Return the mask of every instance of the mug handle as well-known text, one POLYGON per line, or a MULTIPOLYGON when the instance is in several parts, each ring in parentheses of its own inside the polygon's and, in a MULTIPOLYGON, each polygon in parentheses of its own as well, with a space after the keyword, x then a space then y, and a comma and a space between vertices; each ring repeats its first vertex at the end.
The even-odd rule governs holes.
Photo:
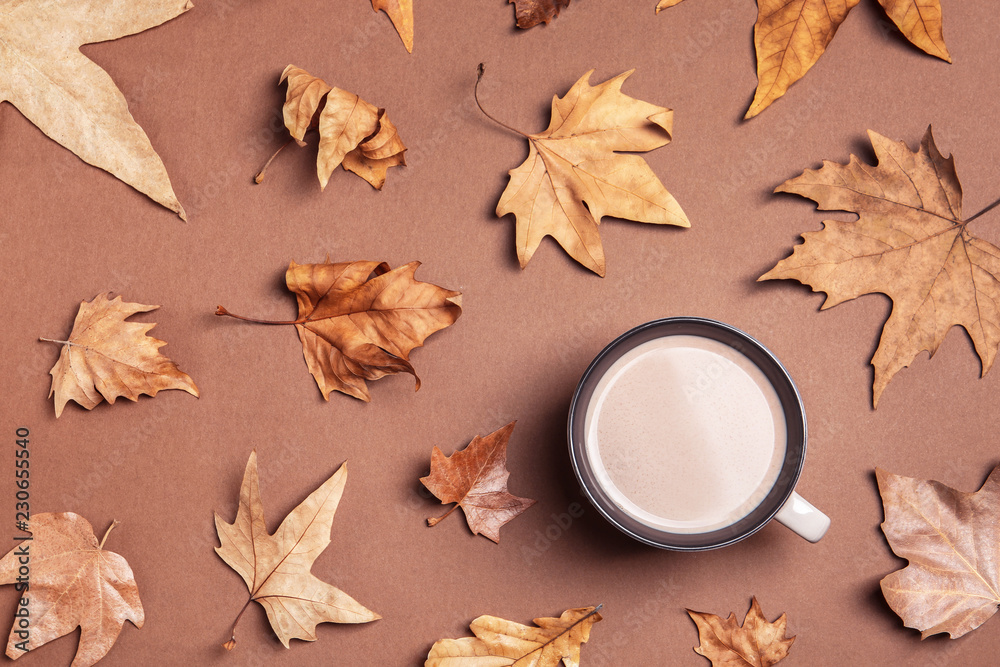
POLYGON ((826 534, 831 522, 830 518, 794 491, 787 501, 777 513, 775 519, 805 539, 814 543, 819 541, 826 534))

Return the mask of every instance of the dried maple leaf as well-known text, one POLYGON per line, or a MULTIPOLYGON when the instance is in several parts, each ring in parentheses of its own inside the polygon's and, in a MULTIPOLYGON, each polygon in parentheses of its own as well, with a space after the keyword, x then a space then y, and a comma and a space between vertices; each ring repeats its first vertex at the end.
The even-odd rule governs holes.
POLYGON ((371 0, 373 9, 377 11, 382 10, 388 15, 408 52, 412 54, 414 33, 413 20, 413 9, 412 0, 371 0))
POLYGON ((233 624, 233 637, 223 645, 230 651, 235 645, 235 628, 247 607, 255 600, 264 608, 271 625, 279 640, 287 649, 291 639, 316 641, 315 627, 321 623, 365 623, 382 618, 339 589, 319 579, 310 572, 313 562, 329 546, 333 520, 348 477, 346 463, 287 515, 273 535, 267 531, 260 493, 256 454, 255 450, 250 456, 241 485, 237 515, 233 524, 226 523, 216 512, 215 522, 221 545, 214 550, 228 565, 242 576, 251 595, 233 624))
POLYGON ((474 534, 481 534, 499 544, 499 529, 537 501, 518 497, 507 492, 507 481, 510 473, 506 470, 506 455, 508 442, 516 422, 512 422, 485 437, 476 436, 465 449, 457 451, 447 458, 437 446, 432 449, 430 474, 419 481, 444 504, 455 503, 442 517, 427 519, 428 526, 434 526, 460 506, 465 514, 469 526, 474 534))
POLYGON ((184 210, 175 195, 165 168, 146 135, 130 114, 126 100, 106 72, 79 51, 81 45, 111 40, 144 31, 177 17, 192 7, 190 0, 104 0, 98 3, 82 3, 77 0, 51 0, 46 2, 4 2, 0 31, 0 103, 7 100, 44 133, 88 163, 105 170, 186 220, 184 210))
POLYGON ((500 667, 506 665, 530 667, 579 667, 582 643, 588 642, 592 626, 603 619, 596 606, 566 610, 559 618, 547 617, 534 619, 535 628, 492 616, 480 616, 471 623, 470 628, 476 636, 457 639, 444 639, 434 642, 423 667, 500 667))
POLYGON ((219 306, 216 313, 263 324, 294 324, 301 340, 306 363, 325 399, 329 400, 330 391, 337 390, 365 401, 371 400, 366 381, 401 372, 412 374, 419 390, 420 381, 408 359, 411 351, 420 346, 429 335, 452 324, 461 315, 461 293, 414 280, 414 273, 420 262, 412 262, 393 270, 385 263, 363 261, 343 263, 297 264, 293 260, 286 273, 286 286, 297 295, 299 315, 296 321, 276 322, 236 316, 219 306))
POLYGON ((7 656, 14 659, 53 640, 81 629, 80 641, 71 667, 85 667, 95 664, 111 650, 126 620, 141 628, 144 622, 144 612, 133 573, 126 560, 121 555, 102 549, 116 523, 112 523, 99 544, 89 522, 74 512, 34 514, 29 523, 31 537, 23 540, 0 560, 0 584, 15 584, 22 595, 6 649, 7 656), (30 583, 26 583, 23 570, 25 556, 29 559, 30 583), (27 618, 28 627, 21 626, 17 619, 27 618))
POLYGON ((698 628, 701 645, 695 648, 695 652, 709 659, 714 667, 770 667, 786 657, 795 637, 786 637, 786 617, 784 613, 773 622, 767 622, 755 597, 753 597, 751 607, 747 613, 742 626, 738 625, 734 612, 724 619, 715 614, 686 610, 698 628))
POLYGON ((559 12, 570 4, 570 0, 508 0, 508 4, 515 4, 516 26, 522 29, 527 29, 542 23, 548 24, 554 18, 558 16, 559 12))
MULTIPOLYGON (((286 101, 283 106, 283 120, 292 138, 301 146, 305 146, 304 135, 309 130, 317 127, 320 137, 317 159, 317 174, 323 191, 337 165, 358 174, 378 190, 383 186, 388 168, 405 164, 405 147, 394 124, 390 122, 383 109, 377 108, 352 93, 330 86, 324 81, 293 65, 287 65, 278 83, 287 81, 286 101)), ((271 162, 285 146, 281 146, 255 178, 256 183, 261 183, 271 162)))
POLYGON ((129 316, 154 310, 160 306, 124 302, 120 295, 111 301, 107 293, 97 295, 91 302, 81 302, 69 339, 65 341, 45 338, 39 340, 63 344, 59 359, 50 371, 52 380, 49 397, 55 396, 55 411, 58 419, 67 401, 74 400, 89 411, 104 399, 113 404, 120 395, 134 402, 143 394, 154 396, 161 390, 180 389, 198 397, 199 392, 192 379, 180 370, 175 363, 158 351, 166 343, 146 335, 156 324, 125 322, 129 316))
POLYGON ((868 131, 879 164, 873 168, 852 155, 847 166, 826 161, 820 170, 809 170, 776 188, 776 192, 792 192, 816 201, 819 209, 857 212, 859 219, 852 222, 824 221, 824 230, 802 234, 805 242, 758 280, 794 279, 828 295, 823 310, 864 294, 880 292, 892 298, 893 306, 871 364, 875 367, 873 402, 875 406, 891 378, 924 350, 933 355, 953 325, 962 325, 973 340, 986 374, 995 359, 1000 339, 1000 248, 972 235, 966 227, 979 213, 963 221, 961 214, 962 191, 952 159, 940 156, 929 128, 915 154, 902 142, 894 142, 874 132, 868 131))
POLYGON ((605 276, 605 260, 598 227, 603 216, 608 215, 643 222, 689 227, 690 223, 679 205, 641 156, 619 153, 649 151, 666 144, 671 140, 672 111, 623 95, 621 86, 634 69, 596 86, 589 85, 592 70, 579 79, 563 98, 553 97, 550 126, 540 134, 527 135, 496 121, 529 140, 529 155, 523 164, 509 172, 510 180, 499 201, 496 212, 501 217, 512 212, 516 218, 516 245, 521 268, 525 267, 544 237, 550 235, 576 260, 601 276, 605 276))
MULTIPOLYGON (((753 102, 745 115, 746 119, 756 116, 787 91, 790 86, 804 76, 825 51, 848 14, 861 0, 758 0, 758 16, 754 29, 758 83, 753 102)), ((951 63, 951 59, 944 42, 940 0, 879 0, 886 13, 910 42, 927 53, 951 63)), ((679 4, 682 0, 660 0, 655 12, 679 4)))
POLYGON ((938 482, 910 478, 875 469, 886 518, 881 527, 895 555, 910 561, 908 566, 881 579, 881 587, 887 603, 901 618, 906 626, 920 630, 922 639, 934 634, 947 632, 951 638, 958 638, 978 627, 996 613, 1000 600, 1000 581, 998 551, 1000 547, 1000 465, 992 472, 979 491, 971 493, 961 492, 938 482))

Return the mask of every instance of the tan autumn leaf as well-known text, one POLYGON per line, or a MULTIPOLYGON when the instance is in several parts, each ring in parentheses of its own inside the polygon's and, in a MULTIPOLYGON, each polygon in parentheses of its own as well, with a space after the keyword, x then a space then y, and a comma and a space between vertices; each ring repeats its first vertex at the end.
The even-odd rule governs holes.
POLYGON ((823 310, 865 294, 884 293, 894 302, 872 362, 875 369, 873 400, 875 407, 891 378, 924 350, 934 355, 952 326, 963 326, 971 338, 982 362, 983 375, 990 369, 1000 346, 1000 249, 970 233, 967 226, 978 214, 963 221, 961 210, 962 191, 952 159, 940 156, 929 128, 915 154, 902 142, 894 142, 869 130, 878 165, 871 167, 852 155, 847 166, 826 161, 820 170, 809 170, 776 188, 776 192, 792 192, 816 201, 818 209, 857 212, 859 219, 851 222, 825 221, 823 231, 803 233, 804 243, 758 280, 794 279, 828 295, 823 310))
POLYGON ((391 270, 387 264, 367 261, 297 265, 293 260, 286 273, 286 285, 297 297, 299 316, 295 321, 276 322, 236 316, 219 306, 216 313, 263 324, 294 324, 299 335, 307 365, 325 399, 336 390, 366 401, 371 399, 365 380, 376 380, 386 375, 405 372, 415 376, 417 390, 421 383, 408 359, 413 348, 422 346, 427 336, 452 324, 461 315, 461 293, 414 280, 414 273, 420 262, 413 262, 391 270))
POLYGON ((517 28, 527 29, 542 23, 548 24, 554 18, 558 16, 559 12, 570 4, 570 0, 508 0, 508 4, 515 4, 515 16, 517 28))
POLYGON ((140 629, 144 624, 144 612, 133 573, 125 557, 102 549, 116 523, 112 523, 99 544, 89 521, 74 512, 34 514, 29 521, 30 539, 18 542, 0 561, 0 584, 15 584, 21 594, 6 651, 7 656, 14 659, 55 639, 81 630, 79 644, 71 667, 87 667, 98 662, 111 650, 125 622, 129 621, 140 629), (26 557, 30 568, 28 589, 24 590, 25 577, 22 571, 26 557), (27 611, 28 628, 19 625, 27 611))
POLYGON ((63 345, 58 360, 50 372, 52 379, 49 397, 55 396, 55 411, 58 419, 67 401, 74 400, 89 411, 105 399, 112 404, 121 396, 133 401, 143 394, 154 396, 161 390, 180 389, 198 397, 199 392, 193 380, 158 349, 167 343, 146 335, 156 324, 125 322, 129 316, 154 310, 160 306, 124 302, 120 295, 112 300, 107 292, 81 304, 68 340, 39 339, 63 345))
POLYGON ((455 503, 442 517, 428 519, 428 526, 434 526, 458 507, 462 508, 473 534, 481 534, 496 543, 500 541, 499 529, 537 501, 518 497, 507 492, 507 480, 510 474, 506 468, 506 455, 508 442, 516 422, 512 422, 485 437, 476 436, 467 446, 448 457, 436 446, 432 450, 430 474, 420 479, 423 485, 444 504, 455 503))
POLYGON ((927 53, 950 63, 951 58, 943 37, 943 24, 940 0, 879 0, 886 13, 910 42, 927 53))
POLYGON ((634 69, 596 86, 589 85, 592 70, 579 79, 563 98, 553 97, 550 126, 543 133, 528 135, 529 153, 523 164, 509 172, 510 180, 499 201, 496 212, 499 217, 512 213, 516 216, 516 246, 521 267, 525 268, 544 237, 551 236, 576 260, 601 276, 605 276, 605 259, 598 228, 601 219, 606 215, 642 222, 689 227, 690 223, 679 205, 642 158, 631 153, 649 151, 666 144, 671 140, 672 111, 623 95, 621 86, 634 69))
POLYGON ((697 626, 701 645, 695 648, 695 652, 709 659, 714 667, 769 667, 786 658, 795 637, 786 637, 786 617, 784 613, 773 622, 767 621, 757 600, 753 597, 750 609, 747 613, 742 626, 737 621, 733 612, 725 620, 715 614, 686 610, 697 626))
POLYGON ((141 32, 175 18, 192 7, 190 0, 104 0, 98 3, 83 3, 78 0, 47 0, 43 2, 5 2, 0 28, 0 103, 7 100, 44 133, 88 163, 104 170, 186 219, 183 208, 175 195, 165 168, 146 135, 130 114, 126 100, 107 73, 78 50, 82 45, 111 40, 141 32))
POLYGON ((948 633, 951 638, 957 638, 975 629, 996 613, 1000 598, 1000 465, 992 472, 979 491, 970 493, 958 491, 939 482, 910 478, 875 469, 886 517, 882 529, 894 554, 909 561, 908 566, 881 579, 881 588, 887 602, 908 627, 920 630, 922 639, 937 633, 948 633))
MULTIPOLYGON (((282 73, 279 83, 287 81, 286 100, 282 109, 284 123, 292 138, 301 146, 305 146, 305 133, 316 127, 320 137, 317 158, 317 175, 323 191, 337 165, 353 172, 366 180, 378 190, 383 186, 388 168, 405 164, 405 147, 394 124, 389 121, 384 109, 377 108, 354 94, 331 86, 324 81, 293 65, 288 65, 282 73)), ((281 146, 254 179, 261 184, 267 168, 284 146, 281 146)))
POLYGON ((483 615, 469 625, 475 637, 439 640, 432 646, 423 667, 500 667, 510 665, 517 667, 579 667, 582 643, 588 642, 592 626, 603 619, 595 606, 566 610, 559 618, 547 617, 534 619, 535 628, 493 616, 483 615))
MULTIPOLYGON (((787 92, 788 88, 806 74, 825 51, 849 13, 861 0, 758 0, 758 16, 754 29, 758 83, 753 101, 745 116, 745 120, 754 117, 787 92)), ((879 0, 886 13, 896 24, 909 41, 929 54, 951 62, 950 56, 944 42, 940 0, 879 0)), ((660 0, 656 7, 656 12, 680 4, 681 0, 660 0)))
POLYGON ((658 13, 663 10, 680 4, 684 0, 659 0, 658 4, 657 4, 655 9, 655 13, 659 14, 658 13))
POLYGON ((373 9, 377 12, 381 10, 387 14, 409 53, 412 53, 414 32, 412 0, 371 0, 373 9))
POLYGON ((273 535, 266 527, 260 493, 256 450, 249 457, 240 491, 236 519, 232 524, 225 522, 216 512, 215 521, 220 543, 215 552, 243 578, 251 595, 233 624, 233 636, 224 646, 230 651, 235 645, 235 628, 248 605, 255 601, 264 608, 271 626, 281 643, 287 648, 291 639, 316 641, 315 627, 321 623, 365 623, 382 618, 339 589, 311 574, 313 563, 329 544, 333 520, 344 490, 347 478, 346 463, 287 515, 273 535))

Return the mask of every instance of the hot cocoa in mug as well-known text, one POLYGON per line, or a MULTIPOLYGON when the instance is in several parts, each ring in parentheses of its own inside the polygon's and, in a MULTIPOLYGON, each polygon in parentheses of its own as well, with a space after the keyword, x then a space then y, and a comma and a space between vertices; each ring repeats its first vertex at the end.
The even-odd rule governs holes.
POLYGON ((618 528, 642 542, 666 549, 699 550, 725 546, 753 534, 774 518, 810 541, 819 541, 829 526, 829 518, 794 492, 806 453, 807 428, 801 397, 786 370, 768 350, 748 335, 728 325, 703 318, 679 317, 652 321, 627 332, 605 348, 583 375, 571 404, 568 427, 571 459, 581 486, 597 509, 618 528))

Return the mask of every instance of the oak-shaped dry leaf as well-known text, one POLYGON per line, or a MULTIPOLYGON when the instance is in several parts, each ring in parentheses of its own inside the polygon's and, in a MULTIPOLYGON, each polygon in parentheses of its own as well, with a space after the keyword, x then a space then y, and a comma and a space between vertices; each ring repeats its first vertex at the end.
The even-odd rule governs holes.
POLYGON ((473 534, 480 534, 497 543, 500 539, 499 529, 534 504, 535 500, 514 496, 508 492, 507 481, 510 473, 506 468, 507 445, 516 422, 512 422, 484 437, 477 436, 464 448, 446 457, 437 445, 432 449, 430 475, 420 478, 423 485, 444 504, 455 503, 442 517, 427 519, 428 526, 434 526, 458 507, 462 508, 473 534))
POLYGON ((117 523, 112 523, 99 544, 89 521, 74 512, 34 514, 29 521, 30 538, 21 541, 0 560, 0 584, 14 584, 21 593, 18 609, 6 649, 7 656, 14 659, 53 640, 81 629, 79 644, 71 667, 87 667, 98 662, 111 650, 125 622, 129 621, 139 629, 144 625, 144 612, 133 573, 125 557, 103 549, 108 536, 117 523), (27 556, 30 569, 29 582, 21 571, 27 556), (27 617, 28 627, 22 627, 18 621, 27 617))
POLYGON ((476 637, 438 640, 432 647, 424 664, 425 667, 500 667, 510 665, 517 667, 579 667, 582 644, 588 641, 592 626, 602 620, 598 606, 572 609, 563 612, 559 618, 547 617, 534 619, 535 628, 492 616, 479 616, 469 626, 476 637))
POLYGON ((414 280, 414 272, 421 263, 415 262, 390 270, 388 264, 368 261, 300 265, 292 261, 286 273, 286 286, 297 296, 298 320, 279 322, 236 316, 219 305, 216 313, 258 323, 296 325, 306 363, 325 399, 335 390, 365 401, 371 400, 366 381, 401 372, 412 374, 419 390, 420 381, 409 361, 410 351, 421 346, 429 335, 454 323, 461 314, 461 293, 414 280))
POLYGON ((193 7, 189 0, 104 0, 98 3, 82 3, 77 0, 51 0, 46 2, 5 2, 0 30, 0 103, 7 100, 44 133, 88 163, 106 171, 185 219, 185 213, 173 190, 165 167, 144 132, 131 115, 125 98, 105 71, 79 51, 82 45, 111 40, 141 32, 171 20, 193 7))
POLYGON ((558 16, 559 12, 570 4, 570 0, 508 0, 508 4, 515 4, 515 16, 517 28, 527 29, 543 23, 547 24, 554 18, 558 16))
POLYGON ((891 298, 894 306, 884 326, 879 346, 871 362, 874 367, 873 403, 875 407, 891 378, 924 350, 934 355, 952 326, 962 325, 971 337, 982 363, 983 375, 990 369, 1000 346, 1000 249, 968 232, 967 224, 979 214, 962 221, 962 193, 952 157, 942 158, 928 129, 917 152, 869 130, 878 165, 871 167, 852 155, 847 166, 826 161, 820 170, 808 170, 776 188, 776 192, 792 192, 816 201, 818 209, 857 212, 859 219, 851 222, 825 221, 823 231, 803 233, 804 243, 758 280, 793 279, 827 294, 823 310, 867 293, 883 293, 891 298))
MULTIPOLYGON (((305 133, 316 128, 320 136, 317 157, 317 174, 322 190, 326 187, 334 170, 340 166, 359 175, 377 189, 382 189, 388 168, 405 164, 405 147, 394 124, 388 118, 384 109, 379 109, 352 93, 331 86, 324 81, 293 65, 288 65, 282 73, 279 83, 287 81, 286 99, 282 110, 284 123, 292 138, 301 146, 306 146, 305 133)), ((267 168, 284 146, 281 146, 255 178, 256 183, 262 183, 267 168)))
POLYGON ((700 643, 695 652, 709 659, 714 667, 770 667, 786 657, 795 637, 786 637, 786 617, 784 613, 772 623, 767 621, 757 600, 753 596, 750 610, 746 614, 742 627, 737 621, 733 611, 725 620, 715 614, 686 610, 698 628, 700 643))
MULTIPOLYGON (((787 92, 789 87, 804 76, 826 50, 844 20, 860 0, 758 0, 758 17, 754 27, 754 40, 757 58, 758 84, 753 101, 745 115, 746 119, 754 117, 787 92)), ((910 42, 927 53, 946 61, 952 62, 944 41, 940 0, 879 0, 886 13, 910 42)), ((655 12, 680 4, 681 0, 660 0, 655 12)))
POLYGON ((82 302, 68 340, 39 339, 63 345, 59 358, 50 372, 52 379, 49 397, 54 396, 56 416, 60 416, 66 403, 72 399, 89 411, 105 399, 112 405, 119 396, 136 402, 141 394, 154 396, 161 390, 180 389, 198 397, 199 392, 192 379, 158 349, 167 344, 146 334, 157 324, 124 321, 131 315, 153 311, 160 306, 124 302, 120 296, 109 299, 109 293, 97 295, 91 302, 82 302))
POLYGON ((690 223, 681 208, 642 157, 630 153, 649 151, 667 144, 671 140, 672 110, 626 96, 620 90, 633 69, 596 86, 589 85, 592 70, 578 80, 565 96, 553 98, 550 125, 543 133, 528 135, 529 153, 524 163, 509 172, 510 180, 499 201, 496 212, 499 217, 512 213, 516 216, 516 248, 521 268, 525 267, 545 236, 551 236, 576 260, 601 276, 605 276, 605 258, 597 225, 605 215, 643 222, 689 227, 690 223))
POLYGON ((371 0, 374 11, 384 11, 389 17, 408 52, 412 54, 414 33, 413 12, 413 0, 371 0))
POLYGON ((234 622, 232 638, 223 645, 230 651, 235 647, 235 628, 247 606, 254 600, 264 608, 273 631, 287 649, 291 639, 316 641, 315 627, 321 623, 365 623, 382 618, 339 589, 321 580, 310 572, 314 562, 329 544, 333 520, 344 490, 347 478, 346 463, 287 515, 273 535, 267 531, 260 493, 256 450, 249 457, 240 491, 236 520, 230 525, 216 513, 215 520, 220 546, 214 550, 228 565, 242 576, 250 593, 249 600, 234 622))
POLYGON ((939 482, 906 477, 875 469, 886 518, 881 527, 895 555, 909 561, 908 566, 881 579, 881 588, 886 601, 908 627, 922 631, 921 639, 937 633, 948 633, 951 638, 957 638, 975 629, 996 613, 1000 600, 1000 465, 992 472, 979 491, 970 493, 958 491, 939 482))

